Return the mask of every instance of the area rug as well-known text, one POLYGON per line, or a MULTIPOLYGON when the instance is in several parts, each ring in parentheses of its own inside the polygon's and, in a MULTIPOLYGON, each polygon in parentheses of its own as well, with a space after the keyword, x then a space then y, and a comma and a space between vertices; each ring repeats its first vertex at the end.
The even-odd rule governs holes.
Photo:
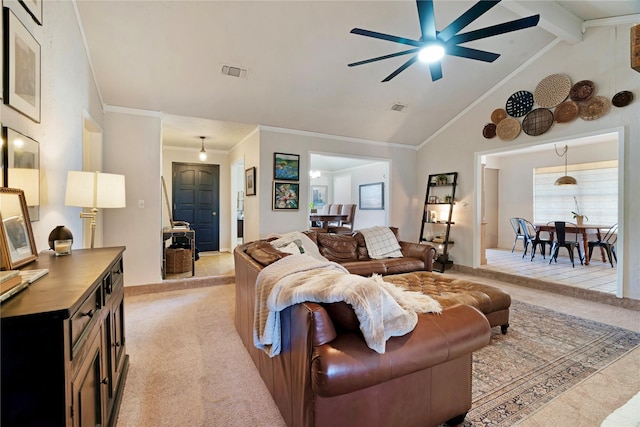
POLYGON ((529 416, 555 398, 640 345, 640 334, 624 329, 564 314, 518 301, 511 301, 510 326, 506 335, 502 335, 498 328, 494 328, 490 345, 473 354, 472 408, 462 426, 466 427, 495 426, 511 426, 529 416))

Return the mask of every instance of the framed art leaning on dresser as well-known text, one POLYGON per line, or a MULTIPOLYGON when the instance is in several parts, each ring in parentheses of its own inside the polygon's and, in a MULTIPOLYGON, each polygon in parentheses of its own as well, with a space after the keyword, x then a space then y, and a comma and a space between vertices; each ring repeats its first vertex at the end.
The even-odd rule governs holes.
POLYGON ((34 239, 24 194, 23 190, 8 188, 0 188, 0 248, 2 249, 0 257, 0 264, 2 269, 12 270, 36 260, 37 258, 37 251, 34 239))

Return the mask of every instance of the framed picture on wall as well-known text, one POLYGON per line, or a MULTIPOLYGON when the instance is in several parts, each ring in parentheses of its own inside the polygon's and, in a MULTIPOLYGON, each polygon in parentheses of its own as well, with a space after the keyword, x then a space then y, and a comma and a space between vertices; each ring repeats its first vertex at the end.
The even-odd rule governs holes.
POLYGON ((274 153, 274 180, 280 180, 299 181, 299 160, 300 156, 295 154, 274 153))
POLYGON ((364 184, 359 186, 359 209, 364 210, 384 210, 384 182, 377 182, 379 183, 364 184))
POLYGON ((273 210, 299 210, 299 183, 283 182, 273 181, 273 210))
POLYGON ((42 19, 43 14, 42 9, 42 0, 19 0, 20 4, 21 3, 37 24, 42 25, 43 20, 42 19))
POLYGON ((245 170, 245 194, 248 196, 252 196, 256 195, 256 167, 252 167, 245 170))
POLYGON ((322 209, 325 205, 327 201, 328 190, 328 186, 322 185, 311 185, 312 197, 312 202, 314 206, 314 209, 322 209))
POLYGON ((6 142, 3 146, 1 152, 1 156, 7 164, 2 164, 2 169, 3 179, 1 179, 3 186, 20 189, 24 191, 30 217, 32 221, 37 221, 39 217, 40 193, 39 185, 40 181, 39 168, 39 145, 37 141, 10 128, 2 126, 1 133, 2 140, 6 142))
POLYGON ((41 69, 40 45, 9 8, 3 8, 5 27, 5 56, 4 71, 5 75, 4 96, 4 103, 30 118, 36 122, 40 123, 41 69))

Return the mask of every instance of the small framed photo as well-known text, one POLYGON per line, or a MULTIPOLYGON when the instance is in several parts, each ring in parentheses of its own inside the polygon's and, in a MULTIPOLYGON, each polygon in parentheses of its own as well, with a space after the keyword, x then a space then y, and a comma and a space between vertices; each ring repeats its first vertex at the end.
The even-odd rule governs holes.
POLYGON ((245 170, 245 194, 248 196, 252 196, 256 195, 256 167, 252 167, 245 170))
POLYGON ((0 248, 2 249, 0 259, 0 264, 3 269, 12 270, 31 262, 37 260, 37 253, 24 193, 22 190, 7 188, 0 188, 0 248))
POLYGON ((278 180, 299 181, 299 160, 300 156, 295 154, 274 153, 274 180, 278 180))
POLYGON ((299 210, 299 183, 283 182, 273 181, 273 210, 299 210))
POLYGON ((5 31, 5 57, 4 70, 5 76, 3 102, 36 122, 40 123, 41 81, 41 66, 40 45, 10 9, 5 7, 3 11, 4 15, 5 31))
POLYGON ((384 182, 380 182, 376 183, 359 185, 359 210, 384 210, 384 182))
POLYGON ((438 197, 436 196, 430 196, 429 199, 428 203, 430 203, 434 204, 438 203, 438 197))

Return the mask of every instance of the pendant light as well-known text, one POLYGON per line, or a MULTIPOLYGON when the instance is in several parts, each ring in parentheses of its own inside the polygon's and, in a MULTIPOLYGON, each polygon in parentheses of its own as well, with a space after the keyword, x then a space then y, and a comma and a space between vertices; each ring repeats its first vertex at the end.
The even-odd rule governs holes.
POLYGON ((559 153, 554 143, 554 148, 558 156, 565 158, 565 172, 564 176, 560 177, 555 181, 554 185, 558 186, 559 185, 577 185, 577 180, 573 177, 567 175, 567 157, 568 147, 569 146, 565 145, 564 150, 562 154, 559 153))
POLYGON ((205 137, 204 136, 200 136, 202 144, 201 149, 199 153, 199 158, 201 161, 205 161, 207 159, 207 155, 204 146, 204 141, 205 137))

